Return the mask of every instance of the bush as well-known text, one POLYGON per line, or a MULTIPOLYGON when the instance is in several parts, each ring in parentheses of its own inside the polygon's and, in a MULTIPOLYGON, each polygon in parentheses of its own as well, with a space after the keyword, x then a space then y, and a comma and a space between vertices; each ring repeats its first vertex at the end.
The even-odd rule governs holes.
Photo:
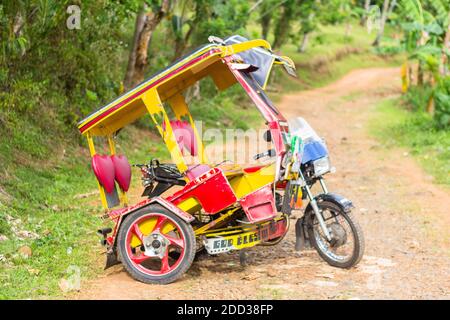
POLYGON ((450 128, 450 75, 440 80, 435 90, 434 96, 435 110, 434 119, 438 128, 444 129, 446 128, 450 128))
POLYGON ((426 85, 424 86, 411 86, 403 97, 403 102, 413 111, 425 111, 428 104, 430 98, 433 92, 433 90, 430 86, 426 85))

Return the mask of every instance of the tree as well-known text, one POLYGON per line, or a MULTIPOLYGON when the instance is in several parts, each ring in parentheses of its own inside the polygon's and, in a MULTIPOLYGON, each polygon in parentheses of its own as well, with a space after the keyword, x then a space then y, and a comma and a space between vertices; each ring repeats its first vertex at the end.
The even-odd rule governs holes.
POLYGON ((300 19, 300 27, 299 34, 301 38, 301 41, 298 47, 298 52, 304 52, 307 47, 310 34, 316 29, 320 20, 323 7, 321 5, 319 1, 313 0, 309 0, 305 1, 302 1, 296 9, 296 14, 300 19))
POLYGON ((281 13, 276 23, 274 33, 274 37, 275 37, 273 45, 273 49, 281 47, 284 44, 288 37, 292 21, 294 17, 295 11, 296 6, 298 5, 298 1, 292 0, 285 0, 280 7, 281 9, 281 13))
POLYGON ((389 8, 390 0, 384 0, 383 5, 380 24, 379 29, 375 40, 372 45, 378 47, 380 44, 381 39, 384 34, 384 32, 386 21, 388 17, 389 8))
POLYGON ((149 10, 148 6, 145 2, 136 18, 133 47, 130 52, 128 65, 125 77, 124 84, 125 90, 133 87, 144 80, 145 70, 148 63, 148 47, 153 35, 153 33, 163 18, 168 12, 170 8, 171 2, 170 0, 162 0, 161 2, 155 1, 149 10))
POLYGON ((261 26, 261 31, 262 37, 263 39, 267 39, 271 26, 274 16, 273 9, 277 6, 277 2, 274 0, 266 0, 261 2, 258 2, 254 5, 259 4, 259 18, 258 20, 261 26))
POLYGON ((366 0, 364 1, 363 14, 362 13, 361 18, 360 22, 361 26, 364 26, 367 22, 368 17, 370 10, 371 0, 366 0))

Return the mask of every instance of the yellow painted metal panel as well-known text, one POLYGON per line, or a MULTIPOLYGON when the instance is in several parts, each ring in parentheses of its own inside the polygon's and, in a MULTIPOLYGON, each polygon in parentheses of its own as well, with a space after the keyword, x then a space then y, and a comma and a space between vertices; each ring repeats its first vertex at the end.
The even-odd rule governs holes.
POLYGON ((262 47, 268 49, 270 52, 271 48, 271 47, 269 43, 265 40, 261 39, 254 39, 256 40, 252 40, 244 42, 226 46, 221 47, 221 52, 222 50, 221 56, 226 57, 224 56, 228 56, 257 47, 262 47))
POLYGON ((229 182, 238 199, 270 183, 274 182, 275 176, 275 164, 271 164, 270 166, 264 167, 257 171, 252 173, 243 173, 242 175, 234 176, 229 179, 229 182))
POLYGON ((142 99, 152 119, 163 139, 171 155, 172 160, 177 166, 177 167, 182 174, 184 172, 188 169, 186 164, 182 155, 174 134, 167 114, 163 106, 158 93, 156 89, 153 89, 146 92, 142 97, 142 99), (164 128, 162 127, 164 122, 164 128))
POLYGON ((193 198, 189 198, 181 202, 177 205, 177 207, 186 212, 191 213, 199 210, 201 207, 200 203, 194 198, 192 197, 193 198))

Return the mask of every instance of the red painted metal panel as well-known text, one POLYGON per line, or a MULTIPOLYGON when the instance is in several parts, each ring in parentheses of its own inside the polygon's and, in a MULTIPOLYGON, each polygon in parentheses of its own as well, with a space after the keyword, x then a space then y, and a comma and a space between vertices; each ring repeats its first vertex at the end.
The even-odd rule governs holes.
POLYGON ((236 202, 237 199, 228 181, 221 170, 218 168, 214 168, 188 183, 184 188, 173 195, 167 198, 167 200, 175 204, 175 205, 185 200, 193 197, 200 203, 207 215, 208 214, 214 214, 226 208, 236 202))
POLYGON ((247 216, 249 222, 254 223, 267 220, 273 219, 277 213, 275 205, 274 196, 272 191, 271 184, 265 186, 244 197, 239 201, 247 216))

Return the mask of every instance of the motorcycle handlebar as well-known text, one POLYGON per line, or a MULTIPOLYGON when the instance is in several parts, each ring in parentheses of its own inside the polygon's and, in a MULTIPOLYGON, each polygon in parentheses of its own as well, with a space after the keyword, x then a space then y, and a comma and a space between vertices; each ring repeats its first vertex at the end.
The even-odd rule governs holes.
POLYGON ((275 150, 274 149, 270 149, 265 152, 257 154, 254 156, 254 160, 257 160, 263 157, 267 157, 266 156, 270 157, 274 157, 276 154, 275 150))

